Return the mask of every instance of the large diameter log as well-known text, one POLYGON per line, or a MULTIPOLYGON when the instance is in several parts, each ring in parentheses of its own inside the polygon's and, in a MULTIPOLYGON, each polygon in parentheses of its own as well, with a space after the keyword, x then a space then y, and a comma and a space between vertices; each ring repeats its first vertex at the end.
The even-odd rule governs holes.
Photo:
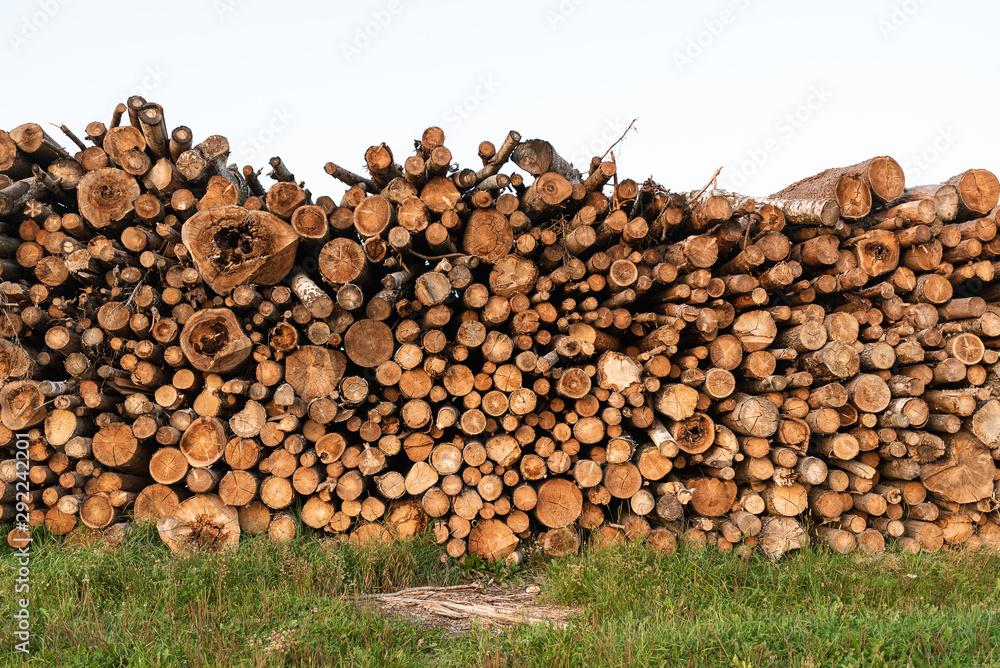
POLYGON ((380 236, 393 222, 395 218, 395 211, 393 205, 386 198, 379 195, 374 195, 365 199, 355 208, 353 216, 354 226, 358 233, 364 238, 380 236))
POLYGON ((862 162, 856 165, 842 169, 846 172, 858 174, 870 189, 875 199, 884 203, 895 200, 901 196, 905 188, 905 176, 903 170, 896 160, 888 156, 879 156, 862 162))
POLYGON ((314 346, 301 346, 285 359, 285 380, 295 391, 296 395, 304 401, 309 402, 318 397, 331 396, 338 388, 345 374, 347 363, 344 353, 324 347, 314 346))
POLYGON ((509 435, 505 434, 500 434, 490 438, 485 445, 486 456, 498 466, 509 468, 521 459, 521 448, 516 439, 509 435))
POLYGON ((414 294, 421 303, 426 306, 433 306, 442 303, 450 297, 453 290, 453 286, 445 273, 434 271, 421 274, 416 280, 414 288, 414 294))
POLYGON ((545 482, 538 490, 537 500, 534 510, 536 519, 543 525, 551 529, 566 527, 575 522, 582 512, 583 502, 583 497, 579 487, 573 481, 557 478, 545 482))
POLYGON ((736 403, 734 409, 723 416, 723 422, 734 431, 747 436, 764 437, 769 437, 777 431, 779 423, 777 406, 768 399, 754 395, 736 394, 732 396, 736 403))
POLYGON ((1000 400, 992 399, 987 401, 973 414, 971 428, 972 432, 982 441, 987 448, 994 449, 1000 446, 1000 400))
POLYGON ((871 374, 859 374, 845 384, 850 400, 859 411, 870 413, 879 413, 887 408, 891 399, 891 393, 889 387, 881 377, 871 374))
POLYGON ((203 280, 218 294, 227 295, 238 285, 245 283, 272 285, 284 279, 293 266, 299 238, 291 226, 271 213, 231 205, 210 208, 196 214, 183 224, 182 238, 203 280))
POLYGON ((234 507, 225 505, 219 496, 214 494, 200 494, 192 497, 180 503, 172 513, 157 522, 157 529, 161 538, 173 552, 183 552, 197 550, 211 552, 222 552, 234 550, 239 542, 240 526, 238 512, 234 507))
POLYGON ((153 450, 137 440, 129 426, 123 423, 118 422, 109 424, 103 427, 95 434, 92 445, 94 457, 107 467, 138 475, 148 475, 148 466, 153 450))
POLYGON ((642 476, 637 466, 629 461, 621 464, 609 464, 605 468, 603 485, 613 498, 629 499, 641 489, 643 480, 642 476))
POLYGON ((338 287, 363 280, 367 275, 368 265, 364 247, 356 241, 343 237, 339 237, 326 243, 320 251, 318 262, 320 271, 324 279, 334 287, 338 287))
POLYGON ((704 452, 714 444, 716 436, 715 424, 706 414, 697 413, 688 419, 673 422, 670 427, 671 434, 679 449, 689 454, 699 454, 704 452))
POLYGON ((152 520, 157 520, 172 513, 180 502, 177 492, 164 484, 154 484, 148 486, 139 493, 134 502, 132 514, 135 521, 152 520))
POLYGON ((677 421, 684 420, 694 415, 698 401, 698 391, 683 384, 672 384, 662 387, 657 393, 654 400, 654 406, 657 411, 677 421))
POLYGON ((769 205, 778 208, 784 215, 788 224, 799 225, 819 225, 834 227, 841 218, 841 206, 833 199, 806 199, 775 197, 769 198, 755 198, 755 202, 759 205, 769 205))
POLYGON ((934 523, 915 520, 903 520, 904 535, 917 541, 923 550, 929 552, 935 552, 941 549, 944 543, 944 536, 942 530, 934 523))
POLYGON ((758 543, 766 555, 773 560, 779 558, 787 551, 804 547, 808 542, 808 538, 800 522, 791 517, 765 517, 762 522, 762 528, 758 536, 758 543))
POLYGON ((102 529, 114 523, 120 516, 121 509, 112 505, 109 495, 104 493, 90 494, 84 500, 79 509, 79 516, 84 525, 93 529, 102 529))
POLYGON ((605 389, 610 389, 623 394, 629 394, 635 389, 639 388, 642 381, 642 370, 638 363, 632 357, 616 351, 605 351, 598 360, 596 378, 598 387, 605 389))
POLYGON ((581 399, 589 393, 592 385, 590 376, 581 368, 573 367, 565 370, 557 382, 555 389, 558 395, 572 399, 581 399))
POLYGON ((554 557, 562 557, 571 554, 575 554, 579 551, 581 543, 578 533, 574 530, 568 528, 550 529, 541 536, 543 548, 548 555, 554 557))
POLYGON ((996 474, 996 467, 990 452, 982 442, 972 434, 962 431, 945 438, 946 447, 945 456, 938 460, 920 466, 920 478, 927 490, 939 495, 955 503, 973 503, 990 497, 993 493, 993 481, 996 474))
POLYGON ((427 526, 428 517, 417 499, 394 501, 390 507, 385 522, 391 536, 396 539, 408 540, 413 538, 427 526))
POLYGON ((514 238, 512 229, 507 217, 493 208, 474 210, 466 224, 462 242, 464 251, 468 254, 478 257, 488 262, 495 262, 508 254, 513 246, 514 238))
POLYGON ((386 324, 380 321, 368 319, 356 321, 348 330, 344 340, 344 348, 348 358, 357 365, 366 368, 374 368, 389 360, 394 350, 394 344, 392 332, 386 324))
POLYGON ((19 150, 15 142, 7 131, 0 131, 0 172, 14 179, 17 179, 31 176, 31 170, 32 160, 23 152, 19 150))
POLYGON ((731 331, 739 340, 746 352, 758 351, 768 347, 774 340, 777 335, 777 328, 773 318, 767 311, 751 311, 740 314, 731 325, 731 331))
POLYGON ((737 484, 731 480, 722 480, 711 477, 706 477, 689 481, 686 486, 693 490, 689 504, 697 514, 707 517, 720 517, 730 511, 736 499, 737 491, 737 484))
POLYGON ((808 506, 808 494, 803 486, 796 481, 788 485, 780 485, 774 484, 770 485, 763 491, 762 495, 769 513, 776 516, 794 517, 804 512, 808 506))
POLYGON ((468 548, 470 552, 490 562, 505 558, 514 552, 519 543, 519 539, 504 521, 497 519, 480 520, 468 534, 468 548))
POLYGON ((179 448, 171 447, 164 447, 158 449, 151 457, 149 465, 149 474, 156 482, 165 485, 174 484, 184 479, 187 474, 189 466, 187 458, 179 448))
POLYGON ((511 158, 517 166, 534 176, 539 176, 547 172, 555 172, 574 183, 580 182, 581 175, 571 164, 559 155, 548 141, 540 139, 532 139, 520 142, 513 150, 511 158))
POLYGON ((241 323, 231 310, 224 308, 214 308, 197 312, 187 320, 180 336, 180 346, 189 362, 197 369, 204 372, 221 373, 233 371, 245 362, 251 353, 253 343, 244 333, 241 323))
POLYGON ((871 277, 878 276, 893 270, 898 266, 900 255, 899 241, 893 232, 886 230, 871 230, 853 242, 859 266, 871 277))
POLYGON ((553 212, 566 200, 572 195, 573 185, 564 177, 554 172, 546 172, 535 179, 521 198, 521 210, 530 218, 534 219, 553 212))
POLYGON ((828 343, 819 350, 800 356, 801 368, 811 373, 816 380, 827 380, 835 378, 847 378, 857 373, 860 368, 860 360, 858 352, 850 345, 835 340, 828 343))
POLYGON ((0 391, 0 423, 9 430, 16 432, 38 424, 44 421, 48 412, 46 399, 39 391, 37 382, 28 380, 5 383, 0 391))
MULTIPOLYGON (((770 197, 774 198, 833 199, 840 205, 842 217, 846 219, 861 219, 870 212, 872 204, 872 192, 869 186, 869 170, 872 160, 844 168, 833 168, 799 181, 770 197)), ((897 171, 898 183, 893 183, 886 192, 898 194, 902 192, 902 174, 897 163, 878 162, 877 172, 880 166, 883 171, 894 164, 897 171)), ((885 181, 885 174, 880 174, 881 180, 885 181)))
POLYGON ((516 294, 527 294, 533 289, 538 278, 539 271, 537 265, 531 260, 514 255, 506 255, 495 262, 489 277, 489 285, 491 293, 501 297, 508 298, 516 294))
POLYGON ((959 199, 959 210, 964 213, 984 215, 991 211, 997 204, 1000 199, 1000 182, 994 174, 988 170, 982 169, 971 169, 949 179, 946 184, 957 187, 959 199))
POLYGON ((179 447, 190 465, 194 467, 209 467, 223 457, 228 440, 223 422, 215 417, 203 416, 191 422, 180 440, 179 447))
POLYGON ((31 355, 23 348, 3 338, 0 338, 0 381, 6 380, 11 378, 16 379, 28 376, 34 363, 31 355))
POLYGON ((140 194, 140 186, 132 176, 121 170, 111 167, 107 167, 87 173, 80 181, 77 187, 77 203, 79 213, 95 228, 99 230, 124 220, 132 213, 134 203, 140 194))

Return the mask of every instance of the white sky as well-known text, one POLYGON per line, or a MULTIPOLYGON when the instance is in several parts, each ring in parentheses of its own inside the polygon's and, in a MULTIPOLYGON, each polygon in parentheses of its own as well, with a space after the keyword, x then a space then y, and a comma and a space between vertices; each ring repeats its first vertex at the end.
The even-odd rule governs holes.
POLYGON ((706 0, 702 2, 601 2, 590 0, 479 2, 396 0, 326 2, 247 0, 178 0, 162 3, 103 0, 5 0, 2 7, 5 93, 0 128, 9 129, 24 122, 67 124, 80 136, 89 120, 109 121, 114 105, 135 91, 163 105, 168 126, 189 125, 198 141, 211 133, 226 134, 234 150, 230 161, 261 167, 278 154, 314 194, 340 195, 344 188, 322 172, 327 160, 361 172, 365 148, 385 140, 402 163, 425 127, 440 124, 457 163, 477 169, 477 143, 487 138, 498 145, 509 129, 549 140, 580 168, 607 148, 635 117, 637 129, 616 150, 620 175, 641 181, 650 175, 673 191, 700 188, 718 166, 724 166, 719 182, 750 195, 765 195, 823 169, 889 153, 905 167, 908 185, 939 182, 972 166, 1000 170, 996 40, 1000 3, 983 0, 842 0, 822 3, 787 0, 706 0))

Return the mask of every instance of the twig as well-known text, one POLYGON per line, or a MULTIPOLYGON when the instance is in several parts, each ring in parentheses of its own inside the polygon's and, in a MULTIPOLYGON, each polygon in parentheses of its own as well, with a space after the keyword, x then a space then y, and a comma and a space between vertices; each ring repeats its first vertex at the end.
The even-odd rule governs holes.
POLYGON ((691 203, 697 201, 700 196, 712 185, 716 182, 717 177, 723 168, 721 165, 713 174, 703 188, 694 195, 693 197, 689 198, 686 208, 687 209, 693 208, 691 203))
POLYGON ((478 583, 458 585, 437 587, 431 586, 417 587, 405 589, 390 593, 385 593, 363 594, 356 597, 364 599, 371 598, 395 597, 418 593, 434 593, 452 591, 469 591, 481 589, 478 583))
POLYGON ((630 123, 623 133, 605 152, 600 158, 603 162, 604 157, 608 155, 613 148, 624 139, 627 134, 634 124, 638 119, 634 118, 630 123))
POLYGON ((412 250, 409 250, 408 253, 421 259, 431 261, 465 256, 465 253, 459 253, 459 252, 435 256, 427 256, 412 250))

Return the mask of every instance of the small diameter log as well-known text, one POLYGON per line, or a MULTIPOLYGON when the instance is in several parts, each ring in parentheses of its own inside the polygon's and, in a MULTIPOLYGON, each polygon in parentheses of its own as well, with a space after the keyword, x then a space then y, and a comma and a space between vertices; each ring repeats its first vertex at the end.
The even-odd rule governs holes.
POLYGON ((300 271, 292 276, 290 286, 292 291, 314 318, 321 319, 329 317, 333 312, 335 302, 305 273, 300 271))

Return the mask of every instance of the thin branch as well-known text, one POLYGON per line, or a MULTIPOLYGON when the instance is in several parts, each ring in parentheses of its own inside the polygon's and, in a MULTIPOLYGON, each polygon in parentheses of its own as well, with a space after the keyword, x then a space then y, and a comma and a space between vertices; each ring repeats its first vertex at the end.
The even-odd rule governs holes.
POLYGON ((604 157, 608 155, 615 146, 622 141, 638 119, 634 118, 630 123, 623 133, 605 152, 600 158, 603 162, 604 157))
POLYGON ((428 256, 424 255, 412 250, 408 250, 407 252, 412 255, 422 259, 430 261, 460 257, 467 255, 464 253, 453 253, 435 256, 428 256))
POLYGON ((693 208, 692 203, 698 200, 703 193, 711 186, 715 183, 717 178, 723 168, 721 165, 713 174, 703 188, 694 195, 693 197, 689 198, 686 208, 688 209, 693 208))

